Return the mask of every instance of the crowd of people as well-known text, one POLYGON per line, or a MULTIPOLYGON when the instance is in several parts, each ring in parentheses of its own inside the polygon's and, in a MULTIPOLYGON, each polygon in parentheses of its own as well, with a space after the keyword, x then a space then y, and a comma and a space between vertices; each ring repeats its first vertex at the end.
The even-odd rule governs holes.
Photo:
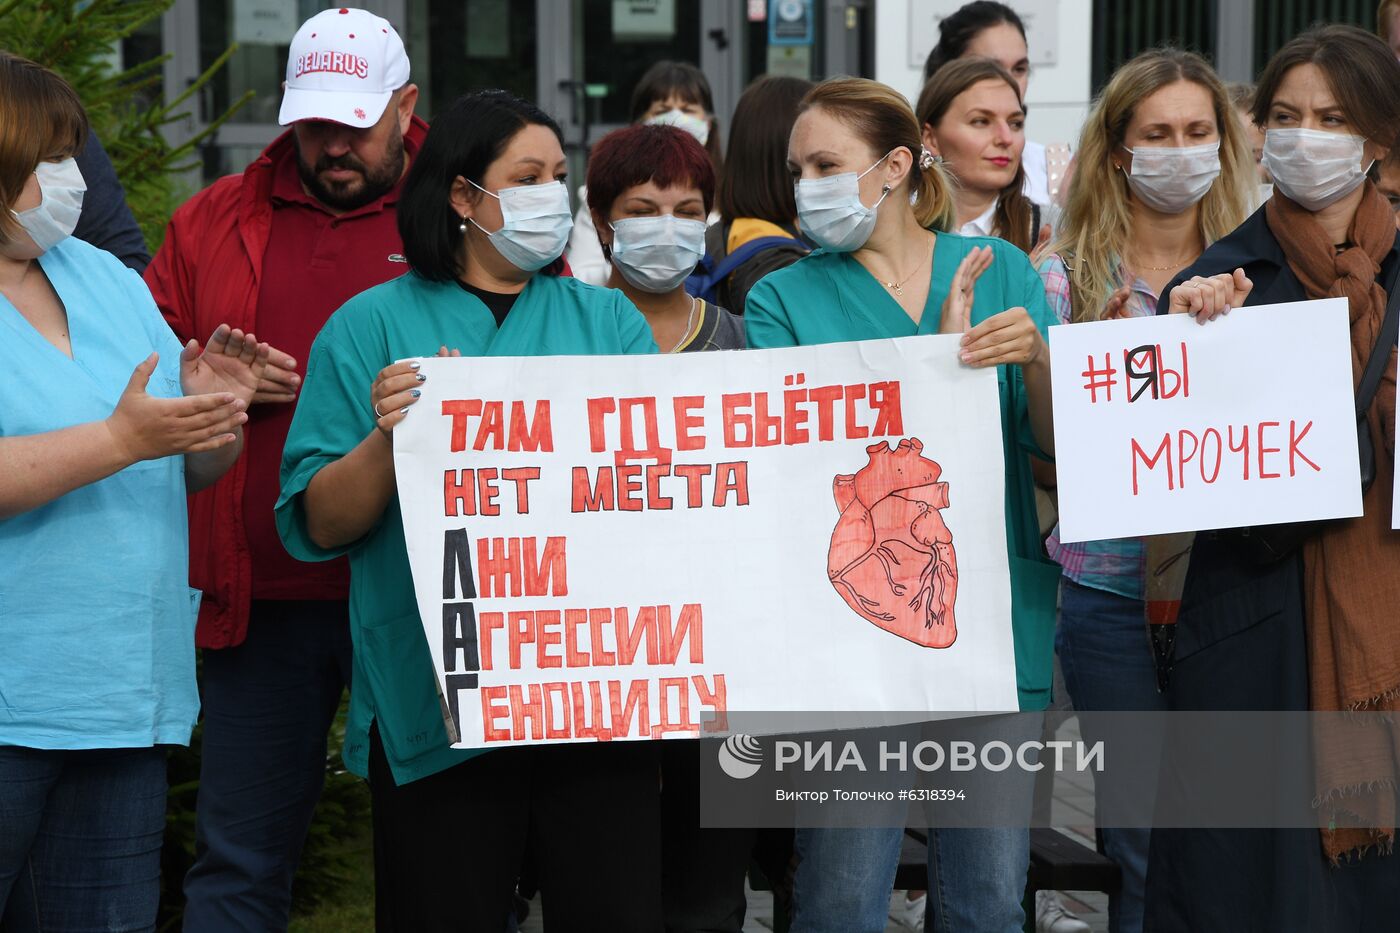
MULTIPOLYGON (((657 62, 636 85, 629 125, 594 144, 575 208, 560 126, 536 105, 500 90, 472 91, 423 121, 402 40, 388 22, 361 9, 329 9, 305 21, 291 41, 278 138, 240 174, 218 180, 177 209, 149 266, 81 102, 59 75, 4 51, 0 58, 0 630, 0 931, 153 930, 165 817, 165 746, 184 744, 204 717, 195 863, 183 882, 187 931, 285 930, 296 869, 324 780, 328 730, 349 688, 344 764, 371 788, 376 926, 383 931, 511 930, 523 874, 540 893, 549 930, 738 931, 745 920, 745 875, 756 862, 780 892, 795 931, 883 931, 889 918, 938 933, 1021 931, 1030 848, 1027 828, 929 828, 927 892, 891 893, 904 829, 701 829, 698 742, 564 744, 482 752, 451 747, 415 602, 395 484, 392 440, 428 378, 410 358, 731 351, 934 334, 960 335, 957 365, 996 369, 1005 457, 1004 517, 1020 710, 1048 707, 1057 657, 1073 708, 1104 711, 1397 709, 1400 645, 1388 628, 1400 595, 1400 536, 1390 530, 1397 360, 1382 326, 1400 294, 1400 2, 1380 3, 1377 35, 1353 26, 1318 25, 1284 44, 1248 90, 1227 88, 1202 56, 1170 47, 1145 51, 1112 74, 1071 147, 1026 140, 1027 38, 1023 22, 1003 3, 976 0, 944 19, 916 103, 872 79, 761 77, 738 100, 723 148, 709 84, 694 64, 657 62), (1379 359, 1379 383, 1359 404, 1371 459, 1362 517, 1270 536, 1221 529, 1179 536, 1064 544, 1042 507, 1055 481, 1048 328, 1177 312, 1207 323, 1237 307, 1329 297, 1348 298, 1355 378, 1379 359), (1160 685, 1144 622, 1161 558, 1189 551, 1171 680, 1160 685)), ((1101 828, 1101 848, 1123 871, 1109 909, 1112 932, 1389 930, 1400 916, 1400 864, 1385 824, 1318 831, 1101 828)), ((1319 768, 1320 791, 1393 797, 1394 772, 1319 768)), ((1050 893, 1035 905, 1041 933, 1087 931, 1050 893)), ((1034 779, 997 805, 1029 817, 1034 779)), ((1163 784, 1182 763, 1162 754, 1163 784)))

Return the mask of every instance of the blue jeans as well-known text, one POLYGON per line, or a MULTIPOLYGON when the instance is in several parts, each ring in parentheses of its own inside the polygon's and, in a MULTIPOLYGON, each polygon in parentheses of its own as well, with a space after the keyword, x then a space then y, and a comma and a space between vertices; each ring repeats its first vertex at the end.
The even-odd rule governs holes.
POLYGON ((57 933, 98 930, 126 933, 154 930, 160 895, 160 855, 165 824, 166 756, 163 748, 107 749, 72 751, 0 746, 0 927, 8 933, 57 933))
POLYGON ((325 780, 328 731, 350 677, 351 651, 347 608, 344 602, 288 601, 254 601, 246 639, 239 646, 203 652, 202 691, 204 726, 196 825, 196 861, 185 878, 186 907, 183 928, 196 933, 287 929, 291 904, 292 885, 300 854, 325 780))
MULTIPOLYGON (((1156 678, 1143 601, 1085 586, 1063 579, 1057 648, 1067 690, 1076 711, 1166 711, 1167 703, 1156 687, 1156 678)), ((1109 926, 1111 933, 1141 933, 1150 836, 1150 828, 1101 828, 1105 854, 1122 867, 1122 888, 1109 899, 1109 926)), ((1100 779, 1095 786, 1096 801, 1116 793, 1155 795, 1155 787, 1118 788, 1100 779)), ((1090 743, 1105 738, 1094 735, 1092 719, 1080 719, 1083 738, 1090 743)))
MULTIPOLYGON (((1035 772, 1017 772, 1011 793, 978 803, 988 827, 929 828, 926 932, 931 933, 1021 933, 1025 919, 1022 906, 1029 863, 1029 832, 1035 772)), ((794 880, 792 933, 884 933, 903 835, 903 823, 893 828, 801 828, 794 834, 798 864, 794 880)), ((1019 717, 966 720, 958 728, 959 738, 1008 741, 1011 745, 1040 738, 1042 716, 1024 715, 1019 717)), ((889 773, 891 787, 908 786, 899 773, 889 773)))
MULTIPOLYGON (((903 828, 822 828, 797 830, 795 841, 799 862, 794 885, 792 933, 884 933, 903 834, 903 828)), ((931 829, 928 853, 928 903, 925 929, 931 933, 1021 933, 1025 918, 1022 906, 1029 863, 1029 830, 1004 828, 931 829)))

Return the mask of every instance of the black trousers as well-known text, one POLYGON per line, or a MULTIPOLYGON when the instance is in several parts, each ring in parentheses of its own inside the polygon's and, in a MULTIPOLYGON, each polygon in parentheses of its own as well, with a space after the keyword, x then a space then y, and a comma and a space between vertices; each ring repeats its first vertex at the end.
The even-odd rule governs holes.
POLYGON ((554 745, 493 750, 449 769, 401 786, 395 785, 376 728, 371 730, 370 775, 373 809, 377 931, 381 933, 502 933, 527 851, 540 889, 546 929, 552 933, 655 933, 662 929, 659 775, 657 753, 651 742, 554 745))
POLYGON ((789 828, 701 828, 700 823, 700 755, 715 755, 719 740, 676 739, 659 742, 663 781, 661 802, 663 850, 662 878, 666 933, 741 933, 746 913, 745 879, 751 863, 758 865, 774 886, 784 886, 793 845, 793 831, 789 828))

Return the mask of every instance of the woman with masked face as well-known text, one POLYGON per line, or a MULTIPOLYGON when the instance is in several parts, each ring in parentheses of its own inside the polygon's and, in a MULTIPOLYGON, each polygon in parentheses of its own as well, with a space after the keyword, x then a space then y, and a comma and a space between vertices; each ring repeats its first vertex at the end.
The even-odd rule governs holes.
MULTIPOLYGON (((1394 852, 1398 748, 1389 721, 1400 707, 1400 640, 1395 635, 1396 606, 1400 604, 1400 535, 1391 530, 1394 459, 1396 335, 1384 330, 1400 286, 1400 241, 1390 207, 1367 174, 1392 149, 1400 123, 1400 63, 1380 39, 1352 26, 1327 26, 1310 30, 1282 47, 1260 75, 1252 117, 1266 132, 1263 160, 1276 185, 1271 199, 1235 231, 1214 244, 1164 289, 1157 310, 1212 320, 1234 307, 1337 297, 1348 299, 1353 384, 1359 409, 1360 474, 1374 477, 1363 489, 1361 517, 1311 525, 1197 533, 1190 555, 1166 700, 1172 710, 1273 710, 1335 712, 1325 725, 1286 744, 1284 769, 1299 779, 1285 788, 1264 781, 1257 789, 1260 803, 1282 807, 1315 801, 1319 829, 1157 829, 1153 832, 1147 892, 1146 929, 1203 933, 1257 929, 1276 932, 1393 929, 1400 914, 1400 859, 1394 852), (1336 724, 1354 722, 1334 711, 1356 711, 1371 727, 1339 738, 1336 724)), ((1190 780, 1189 759, 1164 749, 1159 811, 1187 814, 1213 789, 1190 780)))
MULTIPOLYGON (((1147 316, 1155 312, 1156 298, 1167 281, 1243 221, 1253 186, 1252 162, 1243 132, 1223 85, 1207 63, 1194 53, 1165 49, 1144 53, 1120 68, 1112 77, 1087 120, 1080 139, 1078 169, 1071 182, 1061 229, 1040 269, 1050 306, 1060 323, 1147 316)), ((1139 538, 1064 544, 1056 527, 1047 542, 1049 555, 1064 567, 1057 648, 1068 692, 1076 710, 1162 710, 1166 705, 1158 691, 1145 617, 1147 542, 1139 538)), ((1104 849, 1123 869, 1123 886, 1110 899, 1110 930, 1117 933, 1141 931, 1149 829, 1103 828, 1104 849)), ((1119 790, 1098 782, 1095 789, 1100 802, 1119 790)), ((1097 740, 1090 717, 1083 724, 1086 740, 1097 740)), ((1150 798, 1151 787, 1126 789, 1150 798)))
MULTIPOLYGON (((717 177, 722 163, 722 152, 710 85, 703 72, 696 66, 687 62, 664 60, 650 66, 634 87, 629 110, 631 122, 635 125, 673 125, 690 134, 706 150, 717 177)), ((568 248, 567 256, 572 274, 586 283, 600 285, 606 283, 611 273, 611 265, 601 252, 585 185, 578 192, 580 202, 568 248)), ((714 216, 708 218, 709 223, 719 218, 714 216)))
POLYGON ((588 201, 603 254, 613 267, 607 285, 621 290, 646 318, 658 347, 664 352, 744 348, 743 324, 736 315, 687 293, 683 284, 705 252, 706 219, 714 204, 715 176, 706 151, 687 132, 668 125, 641 125, 610 133, 593 148, 588 173, 588 201))
POLYGON ((27 60, 0 51, 0 364, 6 375, 0 382, 0 927, 7 929, 154 929, 160 893, 160 855, 165 822, 166 745, 187 744, 199 710, 193 637, 200 593, 189 588, 186 494, 211 484, 231 465, 242 447, 242 425, 268 355, 268 346, 241 332, 218 327, 204 350, 177 341, 139 276, 111 255, 73 237, 86 186, 74 159, 88 136, 88 120, 74 91, 57 75, 27 60))
MULTIPOLYGON (((715 176, 706 150, 688 133, 670 125, 641 125, 618 130, 602 138, 591 153, 587 184, 589 204, 605 258, 613 265, 608 287, 619 289, 642 312, 662 353, 744 349, 743 321, 729 311, 685 293, 684 282, 704 253, 705 219, 715 198, 715 176)), ((666 931, 740 931, 746 910, 744 882, 758 831, 744 828, 700 828, 700 741, 674 740, 661 743, 662 793, 662 890, 666 931)))
MULTIPOLYGON (((1024 254, 1005 241, 948 233, 955 216, 949 181, 932 155, 921 148, 919 124, 906 100, 890 87, 867 79, 841 78, 821 82, 804 99, 790 138, 788 154, 800 227, 822 248, 759 281, 749 293, 745 322, 750 346, 766 348, 937 334, 962 334, 953 364, 995 368, 1001 405, 999 424, 1005 453, 1005 528, 1011 588, 1011 622, 1020 710, 1040 712, 1049 701, 1057 571, 1042 555, 1027 453, 1049 458, 1053 440, 1046 330, 1050 319, 1041 282, 1024 254)), ((1001 799, 981 801, 980 828, 940 828, 930 831, 929 847, 929 929, 1014 933, 1022 928, 1032 780, 1001 799)), ((798 829, 793 931, 883 932, 903 831, 903 812, 896 827, 798 829)), ((1039 717, 1016 717, 1013 724, 980 722, 1000 740, 1027 741, 1040 735, 1039 717)))
POLYGON ((527 840, 537 866, 545 911, 569 928, 651 932, 661 928, 657 760, 648 743, 571 744, 478 751, 451 748, 414 597, 394 476, 392 433, 405 418, 433 416, 414 407, 426 376, 404 358, 427 355, 518 356, 651 353, 656 349, 645 320, 619 290, 596 288, 558 274, 571 223, 560 129, 539 109, 500 90, 466 94, 437 116, 405 181, 397 217, 410 273, 358 295, 333 315, 312 346, 307 376, 284 451, 277 525, 290 554, 306 561, 349 555, 355 672, 345 757, 351 770, 369 777, 374 810, 376 908, 381 928, 408 930, 504 929, 527 840), (626 872, 598 852, 627 853, 626 872))

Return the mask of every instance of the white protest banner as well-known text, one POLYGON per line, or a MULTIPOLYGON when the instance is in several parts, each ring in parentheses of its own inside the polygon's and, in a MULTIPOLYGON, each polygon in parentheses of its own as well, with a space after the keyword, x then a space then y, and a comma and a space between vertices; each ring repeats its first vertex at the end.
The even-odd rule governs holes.
POLYGON ((422 359, 423 396, 394 432, 396 478, 414 585, 451 732, 460 748, 604 739, 643 739, 722 730, 725 711, 1001 711, 1017 709, 1004 518, 1002 445, 996 372, 959 365, 955 337, 929 336, 767 351, 612 357, 422 359))
POLYGON ((1358 516, 1362 514, 1348 314, 1345 298, 1240 308, 1203 326, 1186 314, 1054 326, 1050 336, 1061 541, 1070 542, 1358 516))

